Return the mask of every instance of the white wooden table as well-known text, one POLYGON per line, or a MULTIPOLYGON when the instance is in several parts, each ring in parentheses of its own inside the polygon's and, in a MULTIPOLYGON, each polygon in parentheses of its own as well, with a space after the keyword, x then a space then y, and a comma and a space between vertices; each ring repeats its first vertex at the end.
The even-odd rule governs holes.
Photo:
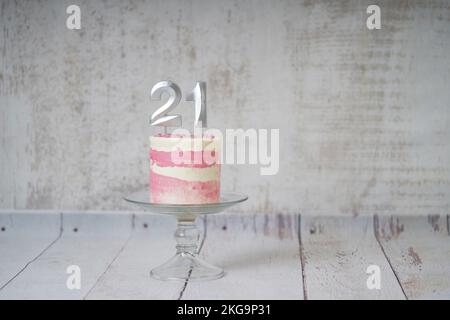
POLYGON ((171 217, 138 214, 74 213, 17 213, 1 212, 0 217, 0 299, 265 299, 430 299, 450 299, 450 249, 449 220, 447 216, 411 217, 315 217, 300 215, 233 214, 229 213, 198 220, 202 233, 200 255, 209 262, 225 267, 226 275, 222 279, 206 282, 164 282, 153 279, 149 276, 150 269, 162 263, 174 254, 174 240, 175 220, 171 217), (79 265, 81 272, 81 288, 69 290, 65 284, 70 275, 65 272, 70 265, 79 265), (366 269, 373 264, 380 269, 380 289, 368 289, 366 269))

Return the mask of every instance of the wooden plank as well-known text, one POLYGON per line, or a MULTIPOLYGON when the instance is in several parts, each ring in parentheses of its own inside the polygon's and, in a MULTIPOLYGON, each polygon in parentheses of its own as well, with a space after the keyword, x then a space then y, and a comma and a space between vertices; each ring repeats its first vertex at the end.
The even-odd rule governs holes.
POLYGON ((7 213, 0 213, 0 291, 19 274, 35 259, 45 251, 60 236, 61 226, 61 215, 57 214, 7 213))
POLYGON ((450 299, 450 239, 448 231, 448 221, 446 216, 433 215, 426 217, 421 216, 413 217, 375 217, 376 234, 396 274, 399 279, 408 298, 413 299, 450 299))
POLYGON ((226 273, 222 279, 205 282, 188 282, 181 299, 303 299, 303 292, 299 244, 297 232, 297 215, 265 215, 261 214, 251 215, 240 215, 224 214, 207 217, 207 235, 199 255, 207 261, 224 268, 226 273))
POLYGON ((404 299, 405 297, 399 284, 374 235, 373 221, 371 217, 358 217, 350 218, 301 216, 301 239, 306 293, 307 299, 404 299), (381 289, 368 289, 367 280, 369 276, 366 272, 369 265, 377 265, 381 272, 381 289))
POLYGON ((18 214, 0 213, 0 284, 5 287, 0 291, 0 299, 83 299, 260 299, 302 299, 305 292, 308 299, 342 299, 347 298, 370 299, 403 299, 405 291, 408 298, 450 298, 450 241, 447 216, 411 217, 360 217, 350 218, 302 217, 300 225, 295 215, 241 215, 227 214, 208 217, 201 255, 207 261, 224 267, 227 273, 223 279, 206 282, 164 282, 152 279, 149 275, 150 269, 164 262, 174 254, 174 242, 175 218, 139 214, 133 221, 132 215, 96 214, 18 214), (367 277, 366 268, 373 264, 381 268, 381 290, 369 290, 366 285, 367 277), (69 290, 66 286, 68 265, 79 265, 81 269, 81 290, 69 290), (60 235, 62 216, 64 232, 60 235), (132 233, 132 222, 135 227, 132 233))
POLYGON ((173 234, 176 228, 176 222, 175 218, 149 215, 137 215, 135 221, 135 228, 131 238, 121 253, 87 296, 87 299, 178 299, 185 284, 184 282, 170 281, 162 281, 154 279, 150 276, 150 270, 158 266, 166 261, 175 254, 175 242, 173 234))
POLYGON ((10 283, 0 291, 0 299, 79 299, 83 298, 118 254, 123 247, 130 235, 132 226, 132 215, 96 214, 92 215, 80 214, 63 214, 63 233, 61 237, 10 283), (66 283, 69 276, 66 272, 67 268, 72 265, 78 265, 81 270, 81 289, 68 290, 66 283))

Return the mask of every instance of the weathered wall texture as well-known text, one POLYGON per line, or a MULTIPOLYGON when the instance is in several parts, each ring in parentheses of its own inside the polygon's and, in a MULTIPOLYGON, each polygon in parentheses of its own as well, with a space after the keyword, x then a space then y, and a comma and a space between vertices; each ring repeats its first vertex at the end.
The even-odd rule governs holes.
POLYGON ((450 1, 255 1, 77 1, 0 1, 0 208, 105 209, 132 209, 121 201, 122 195, 146 187, 148 170, 147 155, 149 129, 146 117, 159 105, 149 100, 149 90, 158 80, 173 79, 185 92, 198 80, 206 80, 208 84, 209 125, 221 128, 280 128, 280 170, 277 176, 260 176, 258 166, 224 166, 223 188, 248 193, 251 199, 239 208, 245 211, 321 213, 330 214, 448 214, 450 200, 450 1), (82 8, 82 30, 76 31, 66 29, 66 7, 74 2, 82 8), (382 29, 371 31, 366 28, 367 6, 376 2, 382 9, 382 29))

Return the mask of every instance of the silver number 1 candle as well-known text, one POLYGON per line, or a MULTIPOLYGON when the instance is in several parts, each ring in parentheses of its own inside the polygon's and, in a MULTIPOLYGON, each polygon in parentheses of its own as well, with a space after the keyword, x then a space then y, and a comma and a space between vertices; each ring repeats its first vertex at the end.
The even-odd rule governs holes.
POLYGON ((200 81, 196 83, 194 88, 187 96, 186 101, 194 101, 195 113, 194 127, 207 127, 206 99, 206 82, 200 81))

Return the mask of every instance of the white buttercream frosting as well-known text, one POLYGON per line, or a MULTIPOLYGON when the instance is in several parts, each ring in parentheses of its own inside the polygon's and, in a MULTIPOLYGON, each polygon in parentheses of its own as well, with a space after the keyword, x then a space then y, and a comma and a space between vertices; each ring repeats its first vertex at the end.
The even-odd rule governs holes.
POLYGON ((150 136, 150 146, 152 150, 160 151, 171 152, 175 150, 188 151, 210 151, 214 150, 219 151, 221 150, 221 141, 217 138, 203 137, 191 137, 169 136, 171 137, 163 136, 150 136))
POLYGON ((220 178, 220 165, 215 165, 208 167, 203 168, 181 167, 163 167, 159 166, 155 163, 151 163, 151 169, 154 173, 165 176, 179 179, 187 181, 194 181, 203 182, 216 180, 217 182, 220 178))

